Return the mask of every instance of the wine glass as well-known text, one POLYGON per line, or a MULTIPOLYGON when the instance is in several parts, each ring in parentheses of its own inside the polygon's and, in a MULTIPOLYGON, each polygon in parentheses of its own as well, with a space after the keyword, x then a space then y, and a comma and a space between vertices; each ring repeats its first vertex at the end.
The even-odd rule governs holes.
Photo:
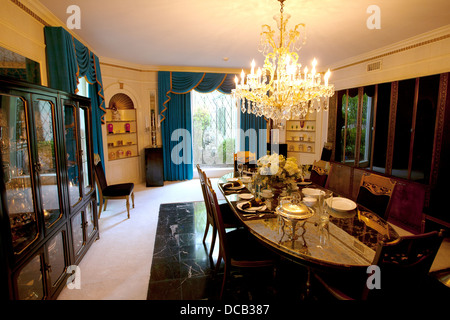
POLYGON ((241 163, 239 163, 237 167, 239 172, 239 177, 242 177, 242 173, 244 168, 244 165, 241 163))

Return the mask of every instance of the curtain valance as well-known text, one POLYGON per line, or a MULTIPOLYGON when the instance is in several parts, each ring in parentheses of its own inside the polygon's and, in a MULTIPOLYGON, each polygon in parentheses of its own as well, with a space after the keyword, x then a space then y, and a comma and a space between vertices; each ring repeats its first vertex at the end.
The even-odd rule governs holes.
POLYGON ((49 87, 65 91, 71 93, 77 93, 78 89, 79 77, 85 76, 89 84, 89 96, 91 100, 92 108, 94 152, 99 155, 103 164, 103 152, 101 124, 105 122, 104 117, 106 111, 104 99, 103 86, 99 61, 98 57, 85 46, 62 27, 51 27, 45 26, 44 31, 46 47, 49 87))
POLYGON ((166 99, 160 99, 160 107, 161 123, 165 118, 165 113, 167 109, 167 105, 171 99, 171 94, 185 94, 195 89, 195 90, 203 93, 207 93, 216 90, 229 95, 234 87, 234 74, 210 73, 177 72, 162 71, 158 73, 158 78, 159 94, 161 98, 163 95, 166 99))

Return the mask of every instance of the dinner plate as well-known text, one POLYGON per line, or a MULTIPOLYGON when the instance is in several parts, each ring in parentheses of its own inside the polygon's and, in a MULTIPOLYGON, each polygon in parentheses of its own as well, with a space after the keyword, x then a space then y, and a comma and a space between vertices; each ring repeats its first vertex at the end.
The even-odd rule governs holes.
POLYGON ((332 197, 334 198, 327 199, 327 205, 331 206, 330 205, 330 201, 332 201, 331 208, 336 211, 341 212, 345 212, 353 210, 357 207, 356 203, 349 199, 341 197, 332 197))
POLYGON ((242 199, 249 200, 253 198, 254 197, 253 194, 247 193, 242 193, 244 194, 239 194, 239 197, 242 199))
POLYGON ((264 205, 257 207, 252 207, 244 209, 241 207, 246 203, 248 203, 248 201, 243 201, 245 202, 241 202, 236 205, 238 209, 239 209, 246 212, 254 212, 264 210, 266 209, 266 205, 264 205))
POLYGON ((234 186, 227 187, 224 189, 231 190, 239 190, 245 188, 245 185, 241 185, 237 186, 233 187, 234 186))
POLYGON ((233 182, 238 181, 238 178, 227 178, 228 183, 229 182, 233 182))

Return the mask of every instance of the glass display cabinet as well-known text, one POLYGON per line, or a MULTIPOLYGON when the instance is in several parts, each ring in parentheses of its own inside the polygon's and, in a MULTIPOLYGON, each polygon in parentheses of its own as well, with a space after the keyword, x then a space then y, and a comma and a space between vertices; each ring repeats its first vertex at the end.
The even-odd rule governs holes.
POLYGON ((78 264, 94 240, 98 238, 98 228, 96 198, 94 190, 90 99, 27 83, 0 78, 0 154, 2 166, 0 184, 1 209, 0 213, 1 241, 2 245, 0 249, 2 297, 9 299, 52 299, 56 297, 70 275, 67 271, 69 266, 78 264))

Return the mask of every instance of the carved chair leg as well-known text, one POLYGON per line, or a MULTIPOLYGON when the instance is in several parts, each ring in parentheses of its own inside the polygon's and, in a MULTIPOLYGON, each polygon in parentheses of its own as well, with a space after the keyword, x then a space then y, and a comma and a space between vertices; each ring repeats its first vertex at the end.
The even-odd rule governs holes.
POLYGON ((104 205, 104 209, 102 210, 106 211, 108 199, 105 199, 104 205))
POLYGON ((134 190, 131 194, 132 204, 132 208, 134 208, 135 207, 134 202, 134 190))
POLYGON ((99 219, 102 211, 103 201, 103 197, 101 193, 100 192, 99 198, 100 196, 99 203, 99 210, 98 217, 99 219))
POLYGON ((130 217, 130 211, 129 213, 130 207, 129 200, 129 196, 127 196, 126 199, 126 205, 128 217, 129 220, 130 217))

